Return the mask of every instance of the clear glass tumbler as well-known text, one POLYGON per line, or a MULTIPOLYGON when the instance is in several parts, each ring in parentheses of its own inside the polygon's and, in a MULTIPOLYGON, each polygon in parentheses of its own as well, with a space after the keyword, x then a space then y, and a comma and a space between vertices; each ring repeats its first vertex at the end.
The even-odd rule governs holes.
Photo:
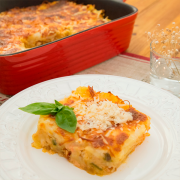
POLYGON ((161 55, 155 52, 151 46, 150 53, 150 83, 156 86, 169 91, 175 95, 179 97, 180 97, 180 58, 169 58, 161 55))

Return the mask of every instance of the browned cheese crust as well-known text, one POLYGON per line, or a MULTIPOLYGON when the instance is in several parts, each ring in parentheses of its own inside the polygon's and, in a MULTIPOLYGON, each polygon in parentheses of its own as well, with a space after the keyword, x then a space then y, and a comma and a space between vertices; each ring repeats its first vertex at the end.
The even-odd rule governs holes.
POLYGON ((16 8, 0 13, 0 54, 9 54, 24 50, 50 42, 73 34, 82 31, 109 21, 108 18, 103 18, 103 11, 101 10, 97 11, 93 5, 83 5, 65 1, 53 1, 55 2, 44 3, 40 5, 36 6, 32 6, 25 8, 16 8))

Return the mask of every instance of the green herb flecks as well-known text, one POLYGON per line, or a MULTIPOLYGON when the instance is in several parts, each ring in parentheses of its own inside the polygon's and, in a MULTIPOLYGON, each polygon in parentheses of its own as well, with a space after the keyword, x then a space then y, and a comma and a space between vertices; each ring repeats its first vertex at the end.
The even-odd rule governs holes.
POLYGON ((109 162, 111 161, 111 157, 109 153, 105 153, 104 160, 105 160, 109 162))
POLYGON ((74 133, 76 129, 77 120, 73 110, 74 109, 68 106, 65 106, 57 101, 55 99, 55 104, 51 103, 41 102, 35 103, 25 106, 27 107, 18 108, 21 110, 32 114, 39 115, 50 115, 48 114, 54 115, 56 120, 56 124, 61 128, 71 133, 74 133))
POLYGON ((57 144, 56 140, 54 138, 52 141, 52 144, 56 146, 57 144))
POLYGON ((102 171, 102 169, 95 164, 93 163, 90 164, 95 167, 99 170, 102 171))

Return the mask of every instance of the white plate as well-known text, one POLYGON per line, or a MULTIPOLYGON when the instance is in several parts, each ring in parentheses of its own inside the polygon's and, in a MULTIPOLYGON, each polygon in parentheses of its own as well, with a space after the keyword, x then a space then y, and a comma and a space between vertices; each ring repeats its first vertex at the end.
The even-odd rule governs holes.
POLYGON ((3 104, 0 108, 0 177, 4 180, 93 180, 139 180, 149 179, 168 180, 179 180, 180 178, 180 119, 180 99, 165 91, 143 82, 127 78, 105 75, 82 75, 78 76, 72 76, 50 80, 36 85, 24 90, 13 97, 3 104), (110 91, 125 100, 129 100, 133 106, 151 117, 151 123, 150 136, 146 138, 144 142, 139 146, 136 149, 120 167, 116 172, 110 175, 101 177, 91 175, 75 167, 64 158, 60 157, 56 154, 50 155, 41 151, 31 147, 32 135, 36 130, 38 120, 38 116, 32 115, 17 109, 33 102, 38 102, 42 101, 51 102, 55 99, 59 100, 68 95, 79 86, 93 86, 96 91, 110 91))

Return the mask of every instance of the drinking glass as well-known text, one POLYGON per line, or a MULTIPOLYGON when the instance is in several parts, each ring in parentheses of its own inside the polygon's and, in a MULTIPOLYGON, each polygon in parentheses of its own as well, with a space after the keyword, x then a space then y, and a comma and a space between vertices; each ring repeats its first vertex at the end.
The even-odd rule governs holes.
POLYGON ((169 58, 160 54, 159 54, 152 49, 151 44, 150 47, 150 83, 156 86, 171 92, 172 93, 177 96, 180 97, 180 58, 169 58))

